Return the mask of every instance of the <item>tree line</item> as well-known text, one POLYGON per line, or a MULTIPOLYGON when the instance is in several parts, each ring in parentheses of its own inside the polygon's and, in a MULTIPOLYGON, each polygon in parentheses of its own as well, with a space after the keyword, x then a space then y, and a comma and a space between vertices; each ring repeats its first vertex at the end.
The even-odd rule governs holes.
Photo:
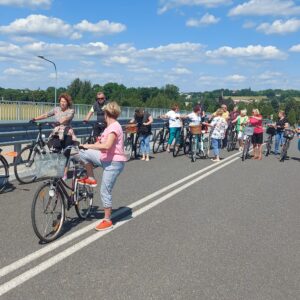
MULTIPOLYGON (((75 104, 93 104, 97 92, 103 91, 109 100, 117 101, 122 106, 161 108, 168 108, 174 103, 178 103, 182 109, 189 110, 196 104, 200 104, 205 111, 209 112, 213 112, 223 103, 227 104, 230 111, 234 107, 234 99, 241 97, 249 97, 250 103, 240 102, 238 106, 240 110, 246 108, 249 115, 254 107, 259 109, 264 118, 276 117, 278 110, 284 110, 291 124, 294 124, 300 120, 300 90, 291 90, 271 89, 259 91, 253 91, 249 88, 235 91, 227 89, 190 93, 181 93, 178 87, 172 84, 168 84, 160 88, 156 87, 140 87, 136 88, 132 87, 128 88, 122 84, 114 83, 107 83, 103 85, 93 84, 89 81, 83 81, 78 78, 71 82, 69 86, 65 87, 61 87, 56 90, 58 95, 63 92, 68 92, 72 97, 75 104)), ((13 89, 0 88, 0 99, 15 101, 54 102, 54 87, 50 87, 45 90, 13 89)))

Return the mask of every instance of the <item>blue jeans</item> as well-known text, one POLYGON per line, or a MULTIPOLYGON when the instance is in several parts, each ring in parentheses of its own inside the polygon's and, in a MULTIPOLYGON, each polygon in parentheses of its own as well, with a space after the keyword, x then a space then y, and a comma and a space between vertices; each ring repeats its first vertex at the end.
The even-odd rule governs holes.
POLYGON ((218 157, 220 153, 221 143, 221 139, 218 139, 212 138, 211 141, 212 146, 214 155, 216 157, 217 155, 218 157))
POLYGON ((279 145, 283 145, 285 141, 284 137, 283 136, 284 132, 277 132, 275 136, 275 154, 279 154, 279 145))
POLYGON ((181 127, 171 127, 169 130, 170 134, 169 136, 168 145, 171 145, 175 137, 176 140, 178 140, 180 135, 181 127))
POLYGON ((141 151, 142 155, 149 155, 150 153, 150 135, 140 135, 140 143, 141 151))
POLYGON ((102 179, 100 189, 100 193, 102 202, 104 208, 112 208, 112 190, 117 178, 124 168, 125 163, 118 161, 100 161, 100 151, 91 149, 87 150, 81 150, 79 154, 81 160, 86 164, 90 163, 96 167, 102 167, 103 169, 102 179))
POLYGON ((298 149, 300 152, 300 137, 298 137, 298 149))

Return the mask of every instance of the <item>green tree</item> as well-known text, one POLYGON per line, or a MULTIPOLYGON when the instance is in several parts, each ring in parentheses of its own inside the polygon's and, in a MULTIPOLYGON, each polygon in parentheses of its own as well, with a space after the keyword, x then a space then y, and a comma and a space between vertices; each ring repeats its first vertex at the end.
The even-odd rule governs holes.
POLYGON ((296 118, 296 114, 295 110, 290 110, 290 112, 289 112, 287 117, 289 122, 292 126, 296 124, 297 120, 296 118))

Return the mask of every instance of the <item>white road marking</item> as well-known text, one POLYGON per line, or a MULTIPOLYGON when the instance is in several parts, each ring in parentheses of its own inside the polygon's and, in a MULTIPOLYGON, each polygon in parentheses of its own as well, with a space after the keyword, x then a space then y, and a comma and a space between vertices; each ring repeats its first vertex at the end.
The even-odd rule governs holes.
MULTIPOLYGON (((0 278, 18 269, 48 253, 69 242, 83 235, 94 228, 98 220, 78 230, 71 234, 56 241, 55 241, 39 250, 36 251, 14 262, 0 269, 0 278)), ((121 215, 125 212, 130 208, 132 209, 171 189, 204 172, 217 166, 216 164, 212 164, 181 179, 151 194, 146 196, 127 206, 127 208, 123 208, 113 213, 112 218, 116 218, 121 215)), ((238 152, 222 160, 220 163, 224 163, 234 157, 242 153, 238 152)))
POLYGON ((100 238, 139 216, 163 202, 182 191, 199 181, 209 176, 214 173, 239 159, 240 158, 235 158, 223 164, 218 163, 214 169, 194 179, 180 187, 174 190, 160 198, 152 202, 147 205, 132 213, 132 219, 124 219, 116 223, 112 229, 107 231, 101 232, 97 232, 77 243, 59 253, 52 257, 41 263, 35 267, 25 272, 5 283, 0 286, 0 296, 1 296, 20 285, 34 277, 68 257, 74 253, 89 245, 100 238))

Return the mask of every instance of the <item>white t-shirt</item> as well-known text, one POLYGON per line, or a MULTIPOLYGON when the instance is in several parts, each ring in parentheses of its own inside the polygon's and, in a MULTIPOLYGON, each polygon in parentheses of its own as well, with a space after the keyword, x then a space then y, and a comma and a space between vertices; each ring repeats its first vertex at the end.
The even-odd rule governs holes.
POLYGON ((190 125, 199 125, 201 122, 201 116, 195 113, 195 112, 191 112, 193 113, 188 114, 188 117, 191 122, 190 125))
POLYGON ((175 112, 175 111, 172 110, 166 113, 167 117, 168 115, 169 121, 169 127, 172 128, 177 127, 181 127, 182 125, 181 119, 180 118, 180 114, 175 112))

